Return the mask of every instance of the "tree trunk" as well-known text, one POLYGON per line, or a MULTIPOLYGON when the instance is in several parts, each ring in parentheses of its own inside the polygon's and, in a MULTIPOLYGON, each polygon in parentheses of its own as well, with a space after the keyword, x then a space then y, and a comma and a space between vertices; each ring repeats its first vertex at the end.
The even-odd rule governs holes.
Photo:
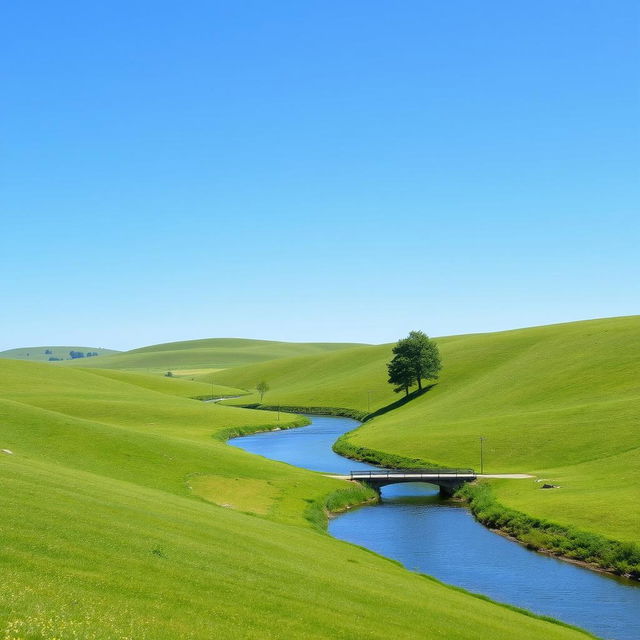
POLYGON ((407 387, 405 387, 405 396, 408 397, 409 393, 409 388, 407 387))
POLYGON ((418 389, 421 390, 422 390, 421 379, 419 376, 417 379, 418 385, 418 389))

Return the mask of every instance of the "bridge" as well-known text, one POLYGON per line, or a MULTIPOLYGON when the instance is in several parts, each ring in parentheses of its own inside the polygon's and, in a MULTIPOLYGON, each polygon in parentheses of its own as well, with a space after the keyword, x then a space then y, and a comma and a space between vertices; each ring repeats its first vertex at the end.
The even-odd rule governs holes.
POLYGON ((439 486, 441 496, 450 496, 464 484, 476 480, 477 475, 473 469, 439 469, 380 469, 352 471, 349 476, 350 480, 364 483, 379 491, 381 487, 392 484, 414 482, 424 482, 439 486))

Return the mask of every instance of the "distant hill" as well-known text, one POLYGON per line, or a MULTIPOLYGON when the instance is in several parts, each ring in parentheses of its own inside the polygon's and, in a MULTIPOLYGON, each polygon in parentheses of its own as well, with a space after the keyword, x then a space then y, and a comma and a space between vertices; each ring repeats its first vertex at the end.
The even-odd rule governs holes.
POLYGON ((91 358, 65 363, 79 366, 129 370, 159 373, 168 370, 192 373, 229 368, 294 356, 320 354, 360 346, 352 343, 299 343, 230 338, 214 338, 153 345, 99 358, 91 358))
MULTIPOLYGON (((57 358, 61 360, 71 359, 70 352, 82 353, 86 355, 88 353, 96 353, 100 356, 115 354, 119 353, 117 350, 82 346, 37 346, 12 349, 0 352, 0 358, 4 358, 40 362, 45 362, 57 358)), ((85 357, 78 360, 87 361, 89 360, 85 357)))

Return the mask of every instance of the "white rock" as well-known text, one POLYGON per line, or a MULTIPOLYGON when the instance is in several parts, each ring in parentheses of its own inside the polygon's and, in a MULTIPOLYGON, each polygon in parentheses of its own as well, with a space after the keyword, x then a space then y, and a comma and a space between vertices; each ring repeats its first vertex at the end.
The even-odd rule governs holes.
POLYGON ((1 449, 0 452, 5 454, 12 455, 13 455, 13 452, 11 450, 7 449, 1 449))

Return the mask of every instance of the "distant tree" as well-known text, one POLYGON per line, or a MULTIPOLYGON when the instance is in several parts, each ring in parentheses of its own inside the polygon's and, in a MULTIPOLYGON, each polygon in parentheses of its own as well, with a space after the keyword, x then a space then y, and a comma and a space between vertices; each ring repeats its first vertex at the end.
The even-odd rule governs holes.
POLYGON ((96 352, 87 352, 86 355, 86 357, 94 357, 100 355, 96 352))
POLYGON ((416 383, 421 391, 423 379, 437 379, 441 366, 439 351, 437 346, 423 331, 411 331, 407 338, 399 340, 393 350, 394 357, 388 364, 389 382, 396 385, 396 392, 403 390, 408 394, 408 388, 416 383))
POLYGON ((52 356, 48 358, 48 361, 60 361, 63 359, 61 358, 52 356))
POLYGON ((69 353, 71 359, 83 358, 85 357, 85 353, 83 352, 71 350, 69 353))
POLYGON ((173 371, 168 371, 164 374, 166 378, 167 377, 172 377, 175 375, 171 372, 173 371))
POLYGON ((45 355, 51 355, 53 353, 52 350, 48 349, 47 348, 44 352, 45 355))
POLYGON ((262 402, 264 395, 270 388, 268 384, 264 381, 260 381, 256 386, 256 389, 260 395, 260 402, 262 402))

